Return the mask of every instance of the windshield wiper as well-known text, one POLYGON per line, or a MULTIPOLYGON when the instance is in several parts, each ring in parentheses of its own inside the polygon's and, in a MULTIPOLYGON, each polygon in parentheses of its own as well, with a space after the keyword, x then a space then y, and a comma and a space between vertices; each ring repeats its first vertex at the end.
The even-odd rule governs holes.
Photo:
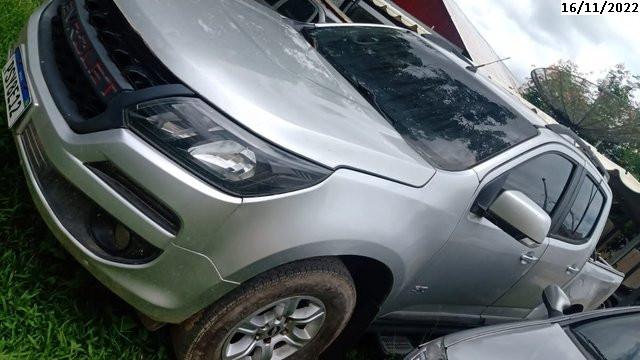
POLYGON ((571 328, 571 331, 585 348, 586 348, 589 353, 595 357, 600 360, 607 360, 606 356, 605 356, 591 340, 579 331, 571 328))

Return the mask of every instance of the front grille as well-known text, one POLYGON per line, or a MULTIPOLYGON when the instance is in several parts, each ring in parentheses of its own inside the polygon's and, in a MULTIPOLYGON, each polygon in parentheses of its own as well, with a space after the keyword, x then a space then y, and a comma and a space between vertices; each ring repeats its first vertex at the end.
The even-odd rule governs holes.
POLYGON ((133 88, 137 90, 159 85, 180 83, 175 77, 148 49, 144 42, 129 24, 112 0, 86 0, 85 7, 89 15, 89 22, 96 30, 100 41, 107 51, 109 56, 133 88))
POLYGON ((105 111, 106 107, 105 103, 96 95, 89 80, 83 74, 83 70, 80 66, 72 51, 64 33, 60 16, 58 15, 52 19, 52 41, 54 48, 56 66, 67 90, 69 96, 76 108, 77 113, 84 118, 91 118, 96 116, 105 111))
POLYGON ((46 155, 36 130, 32 123, 28 123, 20 137, 27 157, 28 165, 31 169, 38 187, 55 216, 65 229, 78 241, 91 252, 102 258, 112 261, 130 264, 140 264, 148 262, 158 257, 163 252, 133 232, 131 245, 121 252, 115 253, 97 243, 92 226, 96 213, 113 219, 98 205, 72 184, 56 170, 46 155))
MULTIPOLYGON (((105 112, 113 98, 125 91, 134 91, 167 84, 180 84, 176 77, 157 59, 130 25, 112 0, 58 0, 56 8, 57 13, 51 21, 51 33, 53 48, 53 55, 58 72, 78 115, 84 119, 93 118, 105 112)), ((64 114, 70 116, 75 114, 64 114)))

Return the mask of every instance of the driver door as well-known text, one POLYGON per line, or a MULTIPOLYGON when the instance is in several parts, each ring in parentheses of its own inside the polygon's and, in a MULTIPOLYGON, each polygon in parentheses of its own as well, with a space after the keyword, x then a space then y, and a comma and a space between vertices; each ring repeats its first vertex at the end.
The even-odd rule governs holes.
MULTIPOLYGON (((559 214, 560 218, 557 224, 551 232, 549 246, 542 258, 534 268, 525 276, 514 287, 487 310, 487 314, 499 312, 509 312, 518 317, 524 317, 543 301, 540 295, 545 287, 552 284, 564 286, 578 274, 589 258, 596 246, 604 227, 609 196, 593 177, 586 175, 582 175, 575 192, 570 201, 559 214)), ((597 290, 583 284, 585 288, 568 294, 574 305, 585 305, 584 298, 588 294, 592 296, 597 290), (576 298, 577 294, 583 295, 580 303, 576 298)), ((595 279, 595 285, 600 283, 595 279)))
POLYGON ((527 153, 516 159, 491 171, 482 181, 473 204, 471 204, 467 214, 459 223, 451 237, 438 254, 434 256, 424 274, 424 284, 428 285, 425 308, 426 311, 467 316, 478 316, 512 287, 536 264, 543 255, 549 244, 548 237, 540 244, 521 236, 508 226, 489 219, 476 209, 481 205, 489 206, 502 191, 513 190, 522 192, 552 217, 570 185, 577 168, 575 160, 565 157, 552 149, 558 146, 550 145, 527 153))

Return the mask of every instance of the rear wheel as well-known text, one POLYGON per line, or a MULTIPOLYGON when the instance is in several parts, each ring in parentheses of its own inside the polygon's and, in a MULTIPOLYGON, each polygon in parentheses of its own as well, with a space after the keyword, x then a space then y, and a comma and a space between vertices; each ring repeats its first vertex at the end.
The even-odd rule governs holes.
POLYGON ((349 272, 338 258, 316 258, 289 264, 269 271, 243 284, 218 302, 173 329, 174 343, 178 359, 266 360, 295 359, 315 359, 337 336, 348 322, 356 302, 356 292, 349 272))

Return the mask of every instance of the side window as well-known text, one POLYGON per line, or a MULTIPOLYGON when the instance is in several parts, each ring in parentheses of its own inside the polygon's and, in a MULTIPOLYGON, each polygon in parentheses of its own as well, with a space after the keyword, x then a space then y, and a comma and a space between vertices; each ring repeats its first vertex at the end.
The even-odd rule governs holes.
POLYGON ((350 19, 355 23, 378 24, 383 24, 383 20, 379 19, 365 8, 366 4, 362 5, 353 6, 347 13, 350 19))
POLYGON ((298 21, 305 22, 309 22, 314 19, 318 11, 317 6, 312 2, 308 0, 295 0, 293 1, 289 0, 282 4, 280 6, 277 10, 278 12, 287 17, 298 21))
POLYGON ((605 198, 598 186, 591 178, 585 177, 580 187, 579 191, 575 200, 557 232, 560 236, 574 240, 583 240, 589 237, 598 221, 605 201, 605 198))
POLYGON ((270 7, 282 15, 291 19, 302 22, 312 22, 316 21, 321 10, 319 6, 312 0, 257 0, 270 7))
POLYGON ((516 190, 522 192, 535 202, 548 213, 552 214, 561 198, 568 184, 575 166, 571 161, 558 154, 552 153, 539 156, 520 165, 510 171, 507 175, 503 190, 516 190))

